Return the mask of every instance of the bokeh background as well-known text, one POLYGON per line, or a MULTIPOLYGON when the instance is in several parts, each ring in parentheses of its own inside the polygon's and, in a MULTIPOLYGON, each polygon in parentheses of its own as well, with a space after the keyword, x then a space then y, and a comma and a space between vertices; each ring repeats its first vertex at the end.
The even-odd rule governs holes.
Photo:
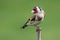
POLYGON ((22 28, 21 30, 21 28, 26 21, 31 15, 32 17, 32 15, 31 11, 34 6, 39 6, 43 8, 46 14, 45 20, 38 26, 41 26, 42 30, 42 40, 60 40, 60 0, 0 0, 0 40, 36 40, 36 29, 34 27, 30 26, 23 30, 22 28))

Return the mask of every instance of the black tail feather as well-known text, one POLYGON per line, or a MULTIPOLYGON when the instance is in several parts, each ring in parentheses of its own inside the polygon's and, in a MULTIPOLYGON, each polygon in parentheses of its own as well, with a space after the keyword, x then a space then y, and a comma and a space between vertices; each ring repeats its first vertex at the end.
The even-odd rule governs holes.
POLYGON ((28 25, 25 25, 21 28, 25 29, 27 26, 28 25))
POLYGON ((28 20, 24 25, 22 28, 24 29, 24 28, 28 26, 27 24, 30 19, 28 19, 28 20))

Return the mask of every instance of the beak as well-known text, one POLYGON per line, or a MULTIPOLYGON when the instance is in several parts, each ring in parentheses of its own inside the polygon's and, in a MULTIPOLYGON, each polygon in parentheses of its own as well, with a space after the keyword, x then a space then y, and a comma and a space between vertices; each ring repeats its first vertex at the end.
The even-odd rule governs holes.
POLYGON ((34 10, 32 10, 32 13, 34 13, 34 10))

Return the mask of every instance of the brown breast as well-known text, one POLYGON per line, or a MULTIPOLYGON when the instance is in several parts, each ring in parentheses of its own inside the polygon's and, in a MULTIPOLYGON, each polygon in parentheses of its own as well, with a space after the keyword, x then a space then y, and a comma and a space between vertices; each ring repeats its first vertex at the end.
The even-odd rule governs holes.
POLYGON ((38 21, 41 21, 43 19, 41 17, 37 16, 38 21))

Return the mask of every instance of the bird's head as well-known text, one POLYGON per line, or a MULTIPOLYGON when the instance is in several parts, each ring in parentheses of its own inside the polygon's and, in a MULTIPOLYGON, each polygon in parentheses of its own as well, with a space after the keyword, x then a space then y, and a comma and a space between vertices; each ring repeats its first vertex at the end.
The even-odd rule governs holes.
POLYGON ((42 9, 40 7, 36 6, 32 9, 32 12, 33 14, 40 13, 40 12, 42 9))

